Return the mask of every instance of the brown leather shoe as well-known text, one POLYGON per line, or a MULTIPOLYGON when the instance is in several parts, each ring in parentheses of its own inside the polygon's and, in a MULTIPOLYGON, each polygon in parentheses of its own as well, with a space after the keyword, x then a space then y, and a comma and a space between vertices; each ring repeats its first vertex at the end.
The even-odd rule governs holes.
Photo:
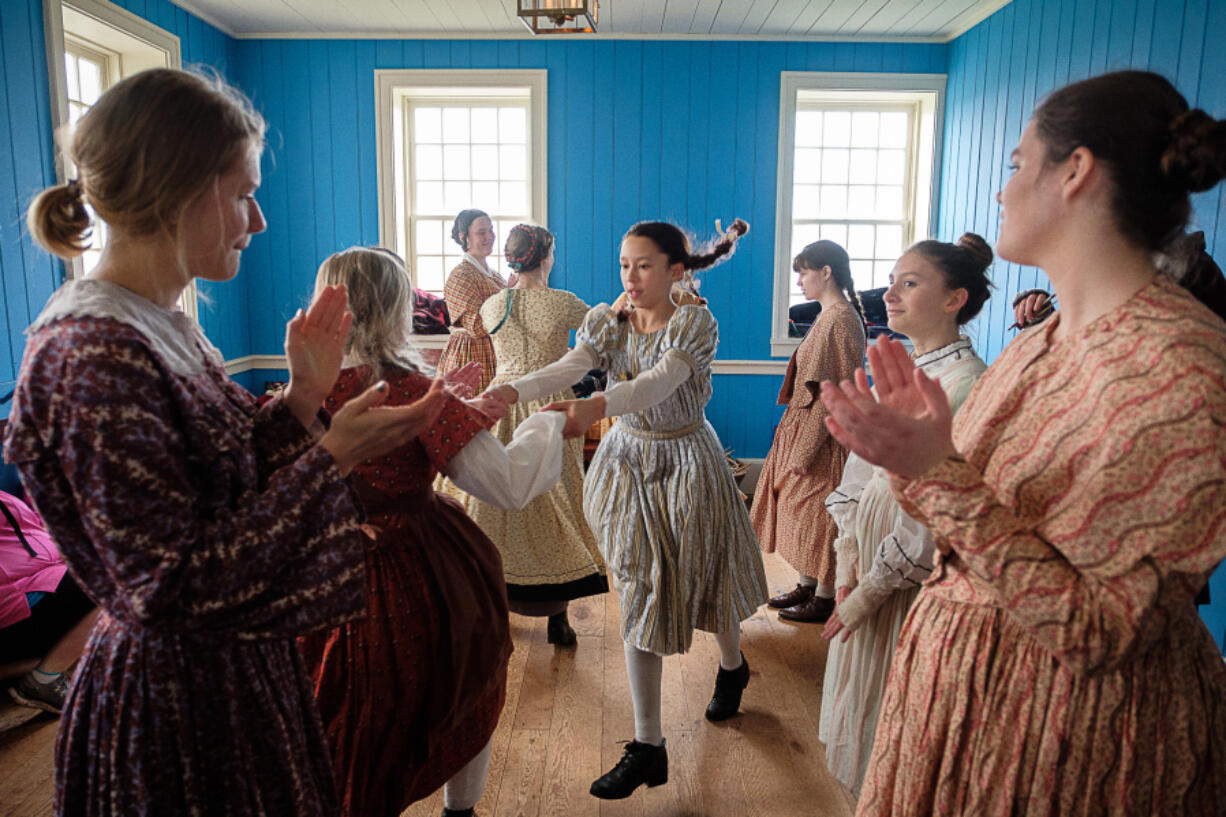
POLYGON ((814 596, 815 588, 811 586, 806 586, 798 583, 793 590, 780 594, 769 599, 768 605, 773 608, 779 609, 793 607, 804 603, 810 600, 814 596))
POLYGON ((835 599, 814 596, 806 602, 780 610, 779 617, 790 621, 821 623, 827 621, 835 609, 835 599))

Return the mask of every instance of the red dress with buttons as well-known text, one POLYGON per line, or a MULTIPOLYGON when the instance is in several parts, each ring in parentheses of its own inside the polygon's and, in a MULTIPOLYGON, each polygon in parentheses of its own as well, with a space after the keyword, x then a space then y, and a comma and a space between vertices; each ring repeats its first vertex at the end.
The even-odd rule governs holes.
MULTIPOLYGON (((356 467, 349 478, 366 511, 367 616, 336 629, 299 638, 331 748, 335 777, 345 815, 398 815, 411 803, 431 794, 483 749, 496 727, 505 697, 506 667, 511 647, 502 564, 496 547, 453 499, 433 492, 432 479, 477 434, 493 422, 457 399, 449 399, 435 426, 410 443, 389 454, 356 467)), ((382 373, 391 390, 386 405, 406 404, 421 398, 431 385, 429 377, 389 366, 382 373)), ((325 405, 333 413, 368 386, 366 367, 344 369, 325 405)))

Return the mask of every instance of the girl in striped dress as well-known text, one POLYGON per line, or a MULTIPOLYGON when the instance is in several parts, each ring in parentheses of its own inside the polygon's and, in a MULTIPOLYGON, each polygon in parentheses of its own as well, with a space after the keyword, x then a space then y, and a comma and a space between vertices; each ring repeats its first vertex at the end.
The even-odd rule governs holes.
POLYGON ((661 221, 636 224, 624 237, 621 249, 621 279, 633 311, 620 313, 601 303, 590 311, 578 333, 576 348, 552 365, 490 392, 508 404, 554 393, 593 368, 608 369, 613 387, 586 400, 567 401, 547 406, 568 413, 567 434, 578 436, 603 416, 620 418, 602 440, 584 484, 584 512, 602 550, 621 603, 621 627, 635 716, 635 737, 616 766, 592 784, 591 794, 604 799, 626 798, 642 783, 654 786, 667 782, 667 758, 661 726, 662 656, 688 651, 696 628, 714 633, 722 654, 714 694, 705 716, 713 722, 735 716, 750 670, 739 648, 739 625, 766 600, 765 576, 749 517, 726 462, 721 444, 703 413, 711 394, 711 366, 717 343, 717 324, 708 309, 698 305, 675 306, 669 295, 673 284, 727 256, 748 226, 738 220, 708 254, 693 254, 683 231, 661 221))

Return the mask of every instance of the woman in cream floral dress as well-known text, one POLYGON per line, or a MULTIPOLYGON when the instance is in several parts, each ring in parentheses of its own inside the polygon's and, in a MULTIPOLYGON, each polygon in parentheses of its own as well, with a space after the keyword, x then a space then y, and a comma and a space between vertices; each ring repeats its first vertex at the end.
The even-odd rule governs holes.
MULTIPOLYGON (((608 592, 608 583, 596 541, 582 514, 582 439, 573 439, 566 442, 561 481, 551 490, 535 499, 523 511, 508 511, 478 500, 445 481, 442 489, 463 503, 468 514, 500 548, 511 611, 525 615, 548 615, 548 642, 562 647, 576 644, 576 636, 568 621, 567 606, 571 599, 608 592)), ((570 330, 580 328, 589 306, 569 292, 546 287, 553 260, 554 237, 542 227, 522 224, 512 229, 506 243, 507 264, 518 273, 517 285, 487 299, 479 314, 482 324, 489 329, 499 366, 491 387, 512 381, 556 361, 568 350, 570 330)), ((543 398, 511 405, 492 432, 502 441, 509 441, 518 425, 549 402, 574 398, 570 388, 543 398)))

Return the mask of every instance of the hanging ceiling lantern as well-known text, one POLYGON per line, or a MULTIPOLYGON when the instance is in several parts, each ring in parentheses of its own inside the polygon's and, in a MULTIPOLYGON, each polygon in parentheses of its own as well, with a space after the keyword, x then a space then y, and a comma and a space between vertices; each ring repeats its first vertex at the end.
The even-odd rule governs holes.
POLYGON ((598 0, 517 0, 517 14, 533 34, 566 34, 595 33, 598 13, 598 0))

